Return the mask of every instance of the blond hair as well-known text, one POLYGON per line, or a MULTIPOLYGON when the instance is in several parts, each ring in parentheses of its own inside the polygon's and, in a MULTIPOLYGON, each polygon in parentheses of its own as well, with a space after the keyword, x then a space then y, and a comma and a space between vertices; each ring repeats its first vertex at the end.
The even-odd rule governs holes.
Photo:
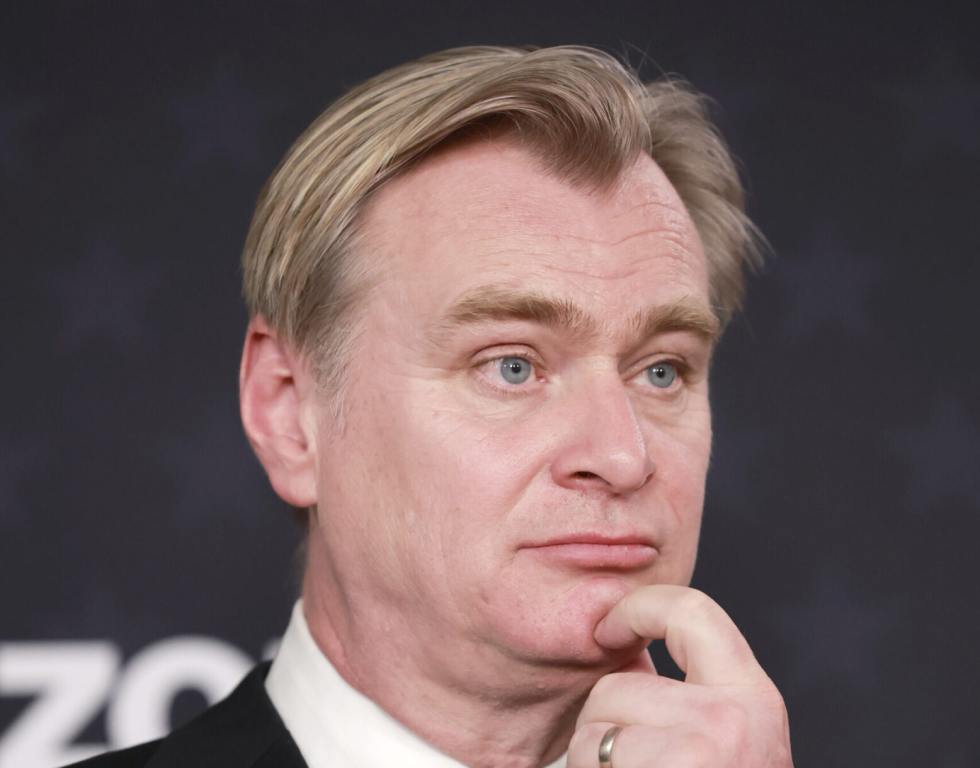
POLYGON ((712 306, 723 326, 742 303, 745 265, 758 259, 756 231, 744 212, 744 195, 733 160, 708 115, 706 99, 682 81, 666 77, 645 85, 612 56, 593 48, 564 46, 548 48, 468 47, 438 52, 379 74, 344 95, 323 112, 293 144, 261 192, 243 252, 243 289, 250 316, 259 315, 312 362, 323 386, 338 390, 343 356, 356 323, 355 307, 372 271, 356 253, 358 218, 373 191, 448 140, 483 126, 511 134, 539 158, 550 172, 572 183, 598 187, 609 185, 643 151, 656 161, 680 195, 700 235, 708 263, 712 306))

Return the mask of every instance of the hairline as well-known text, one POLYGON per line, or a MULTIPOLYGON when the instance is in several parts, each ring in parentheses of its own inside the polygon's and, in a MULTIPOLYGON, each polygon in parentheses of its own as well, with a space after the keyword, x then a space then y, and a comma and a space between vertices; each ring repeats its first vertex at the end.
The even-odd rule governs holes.
MULTIPOLYGON (((574 186, 604 187, 623 175, 633 153, 652 157, 677 192, 703 244, 709 270, 709 299, 721 329, 741 303, 743 265, 753 263, 752 226, 744 217, 742 192, 733 163, 707 112, 708 99, 671 75, 647 84, 606 53, 587 48, 566 47, 533 50, 474 48, 442 52, 379 74, 337 101, 298 139, 262 192, 243 257, 246 268, 245 293, 251 314, 262 314, 312 364, 320 390, 331 395, 339 412, 346 382, 343 359, 349 360, 357 344, 365 301, 381 270, 363 246, 365 211, 378 191, 429 158, 462 141, 482 137, 514 139, 544 165, 544 171, 574 186), (422 113, 431 124, 404 142, 394 142, 384 156, 363 154, 365 165, 354 169, 358 174, 377 160, 374 179, 340 176, 338 196, 314 204, 329 174, 314 170, 329 158, 335 167, 343 167, 342 156, 329 155, 323 136, 350 136, 337 120, 344 116, 362 123, 373 98, 387 99, 384 89, 395 85, 408 95, 418 95, 418 82, 438 88, 440 82, 450 82, 449 94, 464 95, 458 113, 442 110, 447 129, 432 121, 444 102, 431 102, 422 113), (583 150, 565 151, 560 141, 568 136, 564 117, 592 119, 568 93, 542 86, 535 76, 558 64, 583 77, 578 84, 600 81, 595 103, 615 105, 627 134, 602 146, 605 160, 592 164, 583 150), (502 85, 495 108, 449 74, 450 64, 454 71, 476 72, 485 87, 513 76, 523 90, 509 91, 502 85), (309 224, 328 214, 339 222, 328 230, 309 224), (313 288, 313 280, 325 278, 335 281, 330 289, 313 288), (544 102, 556 104, 556 112, 537 110, 544 102), (288 298, 314 294, 319 302, 288 298), (335 209, 332 200, 351 198, 335 209), (651 135, 655 123, 667 127, 651 135), (285 252, 285 261, 272 256, 285 252)), ((406 105, 391 98, 385 104, 394 121, 406 105)), ((604 122, 591 137, 606 142, 612 125, 604 122)))

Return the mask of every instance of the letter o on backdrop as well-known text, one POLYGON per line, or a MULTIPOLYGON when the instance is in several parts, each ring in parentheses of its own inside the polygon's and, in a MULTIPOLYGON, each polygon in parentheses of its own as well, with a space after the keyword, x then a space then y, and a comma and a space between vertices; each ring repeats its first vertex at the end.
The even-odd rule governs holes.
POLYGON ((170 731, 170 709, 177 694, 186 690, 200 691, 211 705, 228 695, 254 663, 250 658, 232 645, 210 637, 183 636, 162 640, 149 646, 131 658, 119 680, 106 715, 106 725, 109 742, 117 747, 159 738, 170 731))

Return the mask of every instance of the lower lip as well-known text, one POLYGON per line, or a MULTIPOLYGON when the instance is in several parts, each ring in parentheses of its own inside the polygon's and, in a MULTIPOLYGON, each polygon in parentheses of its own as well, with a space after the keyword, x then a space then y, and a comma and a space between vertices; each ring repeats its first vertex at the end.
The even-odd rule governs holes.
POLYGON ((534 547, 529 550, 546 559, 555 561, 573 567, 588 569, 604 569, 627 570, 637 569, 649 566, 655 559, 658 553, 654 547, 643 544, 607 544, 585 543, 567 543, 534 547))

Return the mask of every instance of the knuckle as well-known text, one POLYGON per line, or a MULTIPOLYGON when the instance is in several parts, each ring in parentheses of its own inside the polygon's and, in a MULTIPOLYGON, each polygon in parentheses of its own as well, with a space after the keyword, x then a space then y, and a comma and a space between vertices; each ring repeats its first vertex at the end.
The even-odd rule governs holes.
POLYGON ((596 682, 591 690, 590 698, 603 698, 610 695, 622 684, 619 679, 622 673, 611 673, 603 676, 596 682))
POLYGON ((664 755, 663 764, 676 768, 708 768, 719 764, 720 753, 715 743, 704 735, 697 733, 689 733, 670 752, 669 757, 664 755))
POLYGON ((758 690, 757 699, 760 711, 767 717, 780 722, 788 720, 787 708, 783 696, 776 686, 770 682, 758 690))
POLYGON ((785 701, 780 691, 774 685, 770 685, 762 695, 763 702, 768 709, 780 713, 786 713, 786 708, 785 701))
POLYGON ((725 753, 738 754, 747 742, 751 724, 751 719, 747 710, 737 702, 729 700, 707 703, 702 711, 707 732, 712 733, 724 746, 725 753))
POLYGON ((678 609, 682 614, 693 617, 699 617, 709 615, 713 615, 718 609, 717 603, 705 593, 700 590, 693 588, 686 590, 682 598, 679 600, 678 609))
POLYGON ((640 691, 646 691, 655 686, 660 678, 645 673, 631 672, 614 672, 605 675, 596 682, 591 690, 589 697, 601 699, 621 693, 625 690, 640 691))
POLYGON ((598 743, 609 726, 602 723, 586 723, 576 729, 569 744, 568 751, 570 755, 577 754, 584 751, 593 743, 598 743))
POLYGON ((772 718, 772 725, 774 730, 783 743, 786 744, 788 750, 790 728, 788 711, 784 700, 780 692, 773 685, 768 711, 772 718))

